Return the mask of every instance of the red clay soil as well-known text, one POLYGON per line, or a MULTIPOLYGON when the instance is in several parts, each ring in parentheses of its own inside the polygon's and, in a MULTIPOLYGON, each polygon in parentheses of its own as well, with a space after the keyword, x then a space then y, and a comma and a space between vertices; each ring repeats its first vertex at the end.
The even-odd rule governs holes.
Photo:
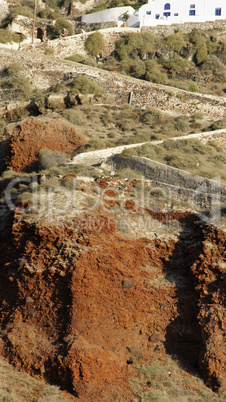
POLYGON ((86 144, 85 139, 80 135, 78 133, 75 128, 64 119, 51 119, 43 117, 38 118, 29 118, 21 122, 13 124, 9 124, 5 129, 4 134, 6 138, 10 136, 10 143, 6 158, 6 164, 8 168, 20 172, 30 172, 38 170, 38 154, 39 150, 46 148, 51 150, 55 150, 71 154, 80 146, 86 144))
POLYGON ((128 378, 135 376, 134 363, 150 365, 156 353, 177 355, 186 370, 190 371, 198 365, 205 381, 214 389, 223 388, 225 356, 224 347, 225 320, 223 316, 223 305, 225 298, 225 233, 211 227, 202 226, 194 215, 175 213, 158 215, 159 220, 179 219, 185 225, 177 241, 142 238, 138 240, 124 239, 118 231, 116 223, 111 215, 103 215, 97 210, 95 214, 78 218, 58 226, 30 223, 30 218, 17 213, 13 213, 5 232, 1 236, 1 263, 0 297, 1 307, 0 316, 1 331, 0 353, 13 364, 33 375, 59 385, 84 401, 114 400, 118 395, 121 401, 133 400, 128 378), (157 344, 153 341, 153 334, 165 341, 157 344), (159 282, 154 285, 155 277, 159 282))

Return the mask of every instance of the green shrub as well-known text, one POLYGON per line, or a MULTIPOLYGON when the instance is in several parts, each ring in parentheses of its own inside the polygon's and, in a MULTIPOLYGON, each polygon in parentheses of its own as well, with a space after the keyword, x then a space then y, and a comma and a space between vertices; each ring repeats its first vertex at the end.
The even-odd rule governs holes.
POLYGON ((120 158, 126 159, 131 157, 133 156, 137 156, 137 148, 133 147, 135 148, 130 148, 123 150, 121 154, 120 153, 120 158))
POLYGON ((59 17, 59 14, 55 12, 51 9, 47 7, 48 8, 46 8, 42 10, 37 14, 38 16, 39 17, 45 19, 49 19, 54 20, 59 17))
POLYGON ((212 127, 210 127, 214 130, 222 129, 226 128, 226 118, 224 118, 222 119, 217 121, 213 123, 212 127))
POLYGON ((182 100, 184 96, 182 93, 179 93, 176 95, 179 100, 182 100))
POLYGON ((45 51, 45 55, 49 55, 50 56, 54 55, 55 51, 54 52, 54 48, 47 48, 45 51))
POLYGON ((83 125, 85 120, 84 121, 84 116, 80 111, 73 109, 68 109, 63 112, 62 111, 62 116, 65 118, 70 122, 75 125, 83 125))
POLYGON ((14 91, 14 96, 19 99, 24 100, 29 99, 32 97, 33 93, 33 88, 31 84, 29 79, 23 76, 23 67, 18 63, 17 62, 10 64, 7 69, 8 77, 8 78, 3 81, 2 82, 2 87, 4 88, 8 88, 14 91))
POLYGON ((16 97, 17 97, 22 100, 26 100, 31 99, 31 98, 33 94, 33 88, 28 78, 24 77, 14 77, 8 80, 8 87, 14 91, 15 98, 16 97))
POLYGON ((206 41, 205 37, 200 34, 201 33, 194 32, 191 36, 191 41, 192 39, 193 46, 196 51, 195 55, 196 61, 197 64, 199 65, 203 63, 206 60, 207 56, 207 48, 206 41))
POLYGON ((74 79, 71 89, 73 93, 75 93, 80 94, 78 93, 85 94, 100 94, 103 92, 99 85, 93 80, 84 75, 82 75, 74 79))
POLYGON ((76 55, 72 55, 65 58, 65 60, 69 60, 75 62, 80 63, 84 62, 85 59, 84 56, 83 56, 79 54, 74 54, 76 55))
POLYGON ((177 116, 179 117, 175 118, 174 123, 175 129, 178 131, 186 132, 189 131, 190 125, 189 127, 189 123, 186 118, 187 117, 181 116, 177 116))
POLYGON ((184 170, 195 168, 197 165, 198 160, 197 157, 193 156, 189 154, 190 155, 181 154, 178 150, 177 154, 170 155, 165 157, 165 159, 166 163, 172 167, 173 167, 184 170))
POLYGON ((191 92, 197 92, 198 90, 198 88, 194 85, 189 85, 188 90, 191 92))
POLYGON ((66 188, 68 189, 66 190, 76 190, 76 178, 70 177, 67 178, 67 179, 62 182, 62 185, 66 188))
POLYGON ((20 63, 16 62, 12 63, 7 67, 7 72, 9 76, 18 76, 22 73, 23 69, 23 67, 20 63))
POLYGON ((26 36, 22 34, 13 33, 6 29, 0 29, 0 43, 6 44, 7 43, 11 43, 13 42, 20 43, 27 38, 26 37, 26 36))
POLYGON ((159 40, 156 36, 149 32, 144 32, 142 33, 130 33, 126 35, 122 38, 117 41, 115 50, 115 54, 117 58, 121 61, 128 58, 128 57, 135 58, 138 56, 142 59, 146 54, 154 52, 156 49, 156 45, 159 40))
POLYGON ((69 35, 70 36, 74 34, 74 30, 73 29, 72 24, 65 19, 61 17, 56 20, 56 21, 53 28, 53 32, 54 36, 58 37, 66 32, 68 36, 69 35))
POLYGON ((107 4, 101 4, 95 7, 91 10, 90 9, 89 13, 94 13, 105 10, 106 8, 107 10, 107 4))
POLYGON ((142 146, 136 148, 137 154, 138 156, 145 157, 151 159, 156 159, 158 152, 159 154, 160 148, 157 147, 151 144, 146 144, 142 146))
POLYGON ((216 76, 221 76, 225 74, 226 74, 226 68, 224 62, 223 64, 219 58, 218 60, 218 57, 214 55, 209 55, 204 62, 201 67, 201 71, 205 74, 208 75, 212 74, 216 76))
POLYGON ((106 148, 106 144, 104 140, 102 139, 97 138, 99 139, 94 139, 90 140, 88 144, 91 148, 98 149, 106 148))
POLYGON ((219 42, 210 40, 208 40, 206 44, 207 48, 207 53, 210 54, 215 53, 219 51, 221 46, 219 42))
POLYGON ((203 113, 199 112, 196 112, 193 117, 194 117, 195 120, 200 120, 204 119, 204 117, 203 113))
POLYGON ((85 43, 85 47, 88 53, 92 56, 97 57, 100 53, 105 47, 105 45, 104 36, 99 32, 95 32, 88 36, 88 37, 85 43))
POLYGON ((186 44, 182 35, 183 34, 176 33, 175 34, 169 35, 166 39, 166 45, 173 49, 174 51, 179 52, 186 44))
POLYGON ((63 153, 59 151, 52 151, 44 149, 39 151, 39 158, 40 168, 43 169, 49 169, 56 166, 59 166, 66 163, 67 161, 66 155, 63 153))
POLYGON ((147 60, 145 63, 146 70, 145 75, 145 80, 153 82, 159 84, 165 84, 167 81, 167 75, 163 72, 160 71, 160 67, 159 66, 155 60, 147 60))
POLYGON ((175 149, 179 148, 178 147, 178 141, 171 140, 169 139, 170 140, 166 140, 162 143, 162 147, 166 149, 168 151, 175 149))
POLYGON ((146 71, 145 62, 139 59, 126 59, 121 62, 122 71, 123 70, 128 74, 136 78, 140 78, 144 76, 146 71))
POLYGON ((69 60, 75 62, 87 65, 95 67, 96 66, 96 62, 91 58, 90 57, 86 58, 81 55, 77 54, 73 55, 72 55, 65 58, 65 60, 69 60))
POLYGON ((142 178, 143 176, 144 175, 140 172, 135 170, 133 170, 129 168, 123 168, 125 169, 121 169, 117 171, 115 175, 116 177, 125 178, 142 178))
POLYGON ((148 108, 141 117, 141 119, 142 123, 147 125, 151 126, 162 123, 164 120, 164 115, 160 110, 153 108, 148 108))
POLYGON ((175 58, 168 61, 164 61, 163 64, 168 70, 172 77, 176 77, 175 76, 180 74, 184 69, 189 67, 193 65, 193 63, 185 59, 184 59, 178 55, 175 58))

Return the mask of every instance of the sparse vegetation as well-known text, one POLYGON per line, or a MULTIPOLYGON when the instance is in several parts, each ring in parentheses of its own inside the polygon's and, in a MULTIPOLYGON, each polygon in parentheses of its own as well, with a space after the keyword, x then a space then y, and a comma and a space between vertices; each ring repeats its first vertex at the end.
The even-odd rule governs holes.
POLYGON ((116 177, 125 178, 137 178, 139 179, 143 177, 143 174, 141 172, 134 170, 133 170, 129 168, 123 168, 125 169, 121 169, 117 171, 116 176, 116 177))
POLYGON ((75 109, 68 109, 62 112, 62 116, 68 120, 70 122, 75 125, 76 125, 80 126, 84 124, 85 120, 85 117, 83 113, 75 109))
POLYGON ((66 163, 67 161, 66 155, 63 153, 59 151, 51 151, 47 149, 44 149, 39 151, 39 157, 40 169, 48 169, 52 167, 59 166, 66 163))
POLYGON ((17 62, 13 62, 15 63, 10 64, 7 69, 7 76, 2 79, 1 82, 1 88, 4 89, 9 89, 13 91, 14 95, 14 97, 19 99, 22 100, 27 100, 31 98, 33 93, 33 88, 31 84, 29 79, 25 76, 25 73, 23 67, 17 62))
POLYGON ((226 178, 223 173, 226 165, 226 156, 224 150, 219 148, 214 141, 207 142, 207 144, 203 144, 199 139, 188 139, 186 140, 181 140, 175 141, 167 140, 158 145, 146 144, 142 146, 125 150, 121 154, 121 158, 128 158, 132 156, 137 156, 146 157, 160 162, 176 168, 189 171, 195 174, 211 178, 220 175, 224 182, 226 178))
POLYGON ((0 43, 6 44, 7 43, 11 43, 13 42, 20 43, 27 38, 26 37, 26 36, 22 34, 17 33, 13 33, 9 30, 5 29, 0 29, 0 43))

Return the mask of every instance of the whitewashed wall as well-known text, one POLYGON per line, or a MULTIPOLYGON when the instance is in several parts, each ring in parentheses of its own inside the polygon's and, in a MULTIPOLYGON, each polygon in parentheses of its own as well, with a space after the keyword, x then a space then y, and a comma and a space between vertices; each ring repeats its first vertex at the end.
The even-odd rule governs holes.
POLYGON ((170 1, 164 0, 149 0, 148 3, 143 6, 139 9, 139 14, 140 26, 152 26, 176 23, 193 22, 202 22, 209 21, 217 19, 222 19, 226 18, 226 0, 182 0, 174 0, 170 1), (221 16, 216 16, 215 13, 216 8, 221 8, 221 16), (195 16, 188 15, 190 10, 195 10, 195 16), (169 12, 171 13, 169 17, 164 17, 164 12, 169 12), (170 9, 164 9, 164 7, 167 3, 170 4, 170 9), (159 19, 155 18, 159 14, 159 19), (194 5, 194 8, 190 7, 194 5))

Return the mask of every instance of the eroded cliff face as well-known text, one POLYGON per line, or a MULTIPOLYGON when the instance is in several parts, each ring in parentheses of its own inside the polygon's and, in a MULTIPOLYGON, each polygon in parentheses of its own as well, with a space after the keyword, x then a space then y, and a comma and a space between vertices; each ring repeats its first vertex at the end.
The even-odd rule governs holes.
MULTIPOLYGON (((195 214, 173 211, 166 213, 144 210, 143 222, 150 217, 156 224, 154 231, 150 236, 138 236, 120 229, 119 221, 123 217, 112 212, 117 205, 112 189, 107 189, 105 181, 104 203, 108 208, 85 208, 81 214, 74 214, 73 218, 55 223, 33 219, 33 212, 23 214, 23 210, 19 209, 11 213, 1 235, 1 269, 0 294, 1 304, 0 319, 2 327, 0 349, 2 355, 12 363, 31 374, 57 384, 82 400, 104 400, 113 401, 119 396, 121 401, 135 400, 128 379, 137 376, 135 365, 147 366, 158 357, 164 360, 168 355, 175 355, 188 373, 197 369, 205 382, 215 390, 224 388, 225 340, 225 319, 223 307, 225 300, 225 233, 199 220, 195 214), (171 236, 163 231, 170 222, 178 223, 171 236), (162 224, 158 230, 157 222, 162 224)), ((131 214, 135 219, 142 209, 131 200, 125 203, 124 214, 131 214)), ((89 196, 88 185, 84 183, 78 191, 84 196, 89 196)), ((121 180, 118 186, 124 187, 121 180)), ((123 192, 128 191, 125 184, 123 192)))
POLYGON ((7 152, 6 161, 7 167, 18 172, 31 172, 37 170, 39 165, 38 156, 38 152, 42 149, 46 148, 50 150, 60 151, 70 154, 74 152, 79 146, 86 144, 86 140, 76 131, 75 127, 62 118, 57 117, 54 119, 42 116, 38 118, 28 118, 20 122, 10 124, 5 128, 4 135, 5 138, 9 138, 9 147, 7 152))

